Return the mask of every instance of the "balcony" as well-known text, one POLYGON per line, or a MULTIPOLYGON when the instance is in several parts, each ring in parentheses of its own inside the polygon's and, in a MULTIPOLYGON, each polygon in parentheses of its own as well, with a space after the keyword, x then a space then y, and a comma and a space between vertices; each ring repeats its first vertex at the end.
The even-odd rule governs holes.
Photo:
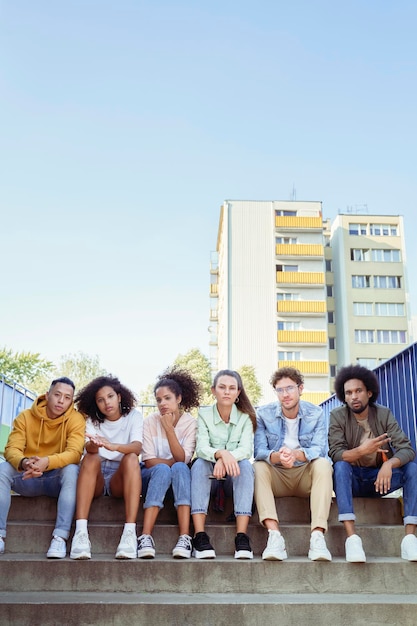
POLYGON ((294 344, 327 345, 327 335, 326 331, 314 330, 305 330, 301 331, 295 330, 279 330, 277 333, 278 344, 282 345, 285 344, 296 345, 294 344))
POLYGON ((292 231, 309 230, 318 230, 323 231, 323 221, 322 217, 307 217, 285 216, 275 216, 275 225, 277 229, 282 230, 292 231))
POLYGON ((293 284, 298 285, 310 286, 325 285, 325 276, 323 272, 287 272, 277 271, 276 274, 276 280, 278 284, 282 284, 289 285, 293 284))
POLYGON ((310 402, 314 404, 318 405, 326 400, 331 396, 331 392, 326 392, 322 391, 324 392, 303 392, 302 397, 303 400, 310 402))
POLYGON ((325 301, 303 301, 285 300, 281 300, 277 302, 277 312, 282 315, 291 314, 301 314, 320 315, 325 315, 327 310, 325 301))
POLYGON ((278 368, 286 367, 290 367, 298 369, 302 374, 307 375, 327 376, 329 372, 329 363, 326 361, 278 361, 278 368))
POLYGON ((217 297, 218 295, 218 284, 216 283, 210 285, 210 297, 217 297))
POLYGON ((323 245, 319 244, 276 244, 276 255, 282 258, 289 257, 324 258, 324 250, 323 245))

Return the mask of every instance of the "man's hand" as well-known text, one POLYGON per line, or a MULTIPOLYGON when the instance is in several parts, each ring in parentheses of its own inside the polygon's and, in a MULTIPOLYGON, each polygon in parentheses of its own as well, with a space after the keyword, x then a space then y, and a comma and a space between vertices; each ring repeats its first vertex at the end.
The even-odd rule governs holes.
POLYGON ((36 478, 42 476, 47 469, 49 465, 49 457, 41 457, 33 456, 25 460, 23 467, 22 465, 23 473, 23 480, 30 478, 36 478))
POLYGON ((376 479, 374 484, 376 492, 382 495, 386 495, 389 491, 391 487, 392 471, 392 467, 390 462, 384 462, 379 471, 376 479))
POLYGON ((368 439, 363 443, 359 446, 359 450, 362 456, 375 453, 376 452, 389 452, 389 447, 388 445, 391 440, 391 438, 385 433, 379 436, 372 439, 368 439))
POLYGON ((293 467, 296 460, 295 452, 289 448, 285 446, 283 446, 279 451, 280 457, 280 461, 281 465, 285 468, 291 468, 293 467))

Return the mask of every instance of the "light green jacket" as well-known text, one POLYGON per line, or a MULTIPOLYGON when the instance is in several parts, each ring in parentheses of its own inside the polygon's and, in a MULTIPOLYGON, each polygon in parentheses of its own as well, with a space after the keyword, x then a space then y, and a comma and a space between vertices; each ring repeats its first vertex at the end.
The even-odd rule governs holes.
POLYGON ((197 435, 196 456, 212 462, 216 462, 214 455, 218 450, 226 450, 230 451, 237 461, 245 459, 250 459, 253 455, 253 440, 254 438, 252 422, 249 416, 239 411, 235 405, 232 408, 229 424, 226 424, 221 418, 217 409, 217 403, 211 406, 200 408, 198 414, 198 428, 197 435))

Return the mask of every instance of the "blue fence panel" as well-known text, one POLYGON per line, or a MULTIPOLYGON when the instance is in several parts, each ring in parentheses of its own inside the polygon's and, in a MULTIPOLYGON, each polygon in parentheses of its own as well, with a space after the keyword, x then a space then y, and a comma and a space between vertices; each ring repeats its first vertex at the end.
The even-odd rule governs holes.
POLYGON ((6 381, 4 377, 0 375, 0 453, 4 451, 4 447, 14 419, 23 410, 31 406, 36 396, 33 392, 18 384, 13 382, 6 381))
MULTIPOLYGON (((373 370, 378 379, 380 387, 380 392, 377 403, 389 407, 403 430, 407 434, 415 450, 417 442, 417 423, 416 419, 417 395, 417 342, 410 346, 373 370)), ((331 411, 342 403, 333 395, 321 404, 328 423, 331 411)))

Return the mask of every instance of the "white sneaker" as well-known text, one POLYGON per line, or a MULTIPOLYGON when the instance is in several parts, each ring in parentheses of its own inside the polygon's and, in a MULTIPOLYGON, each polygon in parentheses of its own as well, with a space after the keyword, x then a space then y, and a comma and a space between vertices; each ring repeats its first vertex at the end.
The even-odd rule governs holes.
POLYGON ((361 539, 358 535, 354 534, 346 539, 345 546, 346 561, 352 563, 366 563, 366 556, 363 548, 361 539))
POLYGON ((1 537, 0 535, 0 554, 3 554, 5 550, 5 544, 4 537, 1 537))
POLYGON ((135 559, 137 556, 137 537, 134 531, 129 529, 123 531, 115 556, 116 559, 135 559))
POLYGON ((313 561, 331 561, 332 557, 330 552, 327 547, 324 535, 321 531, 316 530, 312 532, 310 542, 310 547, 308 555, 308 558, 313 561))
POLYGON ((138 538, 137 551, 137 558, 155 558, 155 545, 152 536, 144 534, 138 538))
POLYGON ((179 536, 177 543, 172 552, 172 556, 175 558, 190 558, 192 551, 192 539, 188 534, 184 534, 179 536))
POLYGON ((74 535, 71 546, 70 555, 70 559, 81 560, 86 560, 91 558, 91 542, 90 544, 88 533, 84 531, 78 530, 74 535))
POLYGON ((47 553, 47 558, 56 558, 60 559, 66 557, 66 541, 62 538, 57 536, 53 536, 50 546, 47 553))
POLYGON ((263 552, 262 557, 263 560, 276 560, 280 561, 284 560, 288 558, 284 539, 281 534, 278 530, 268 530, 268 538, 267 545, 263 552))
POLYGON ((410 561, 417 561, 417 537, 413 534, 407 534, 403 539, 401 543, 401 558, 410 561))

